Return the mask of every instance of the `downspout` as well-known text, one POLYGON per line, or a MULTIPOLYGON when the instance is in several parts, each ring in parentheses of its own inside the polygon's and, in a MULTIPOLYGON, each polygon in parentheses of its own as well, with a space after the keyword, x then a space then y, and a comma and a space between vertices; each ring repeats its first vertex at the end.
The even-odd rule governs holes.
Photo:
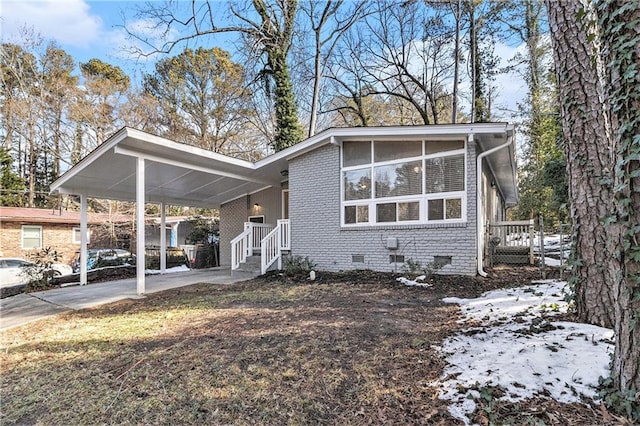
MULTIPOLYGON (((513 143, 513 133, 511 136, 507 136, 507 142, 482 153, 477 156, 476 173, 476 201, 477 211, 476 215, 477 233, 477 273, 483 277, 487 277, 488 275, 483 268, 484 235, 484 229, 483 198, 480 190, 482 182, 482 160, 486 157, 498 151, 507 147, 513 143)), ((473 142, 473 134, 469 134, 469 142, 473 142)))

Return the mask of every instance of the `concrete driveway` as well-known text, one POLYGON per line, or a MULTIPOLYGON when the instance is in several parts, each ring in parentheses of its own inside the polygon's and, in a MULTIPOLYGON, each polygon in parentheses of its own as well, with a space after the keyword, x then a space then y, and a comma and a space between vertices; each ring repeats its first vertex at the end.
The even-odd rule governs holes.
MULTIPOLYGON (((47 317, 73 310, 88 308, 109 303, 128 298, 139 298, 136 291, 137 283, 135 278, 91 284, 84 286, 71 286, 57 289, 18 295, 6 298, 0 300, 0 330, 12 328, 47 317)), ((198 283, 228 284, 253 278, 254 274, 234 272, 232 278, 229 268, 219 268, 203 269, 157 275, 148 275, 145 280, 146 294, 148 294, 198 283)))

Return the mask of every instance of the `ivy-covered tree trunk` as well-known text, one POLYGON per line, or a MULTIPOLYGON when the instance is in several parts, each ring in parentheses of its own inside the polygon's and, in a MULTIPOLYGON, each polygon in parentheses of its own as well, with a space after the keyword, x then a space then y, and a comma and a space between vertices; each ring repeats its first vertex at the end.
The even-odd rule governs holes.
POLYGON ((550 26, 562 116, 570 200, 570 214, 574 230, 575 257, 573 278, 577 311, 580 320, 611 328, 614 324, 614 293, 611 285, 619 268, 614 259, 606 258, 607 234, 603 220, 610 216, 612 147, 611 135, 603 106, 603 89, 594 57, 596 52, 594 39, 585 32, 580 17, 585 13, 581 2, 577 0, 559 1, 547 0, 550 26))
POLYGON ((599 22, 607 72, 606 87, 615 148, 614 191, 616 211, 611 217, 609 257, 620 260, 621 271, 615 278, 616 301, 614 330, 616 337, 616 346, 612 372, 614 387, 635 402, 635 420, 640 421, 640 90, 640 3, 636 0, 627 2, 604 0, 598 6, 599 22))
POLYGON ((279 151, 296 144, 302 140, 303 136, 303 132, 298 119, 297 107, 291 82, 286 56, 286 52, 279 51, 276 49, 269 49, 267 52, 269 65, 275 84, 275 108, 277 132, 274 143, 275 150, 279 151))
POLYGON ((277 132, 275 137, 274 146, 275 150, 279 151, 296 144, 303 139, 303 131, 298 119, 297 107, 290 76, 287 58, 291 44, 297 8, 297 0, 283 0, 280 4, 282 16, 282 22, 278 22, 277 18, 271 15, 272 8, 268 7, 264 0, 253 0, 253 4, 262 21, 262 38, 260 42, 264 44, 267 57, 268 72, 273 78, 275 86, 275 108, 277 132))

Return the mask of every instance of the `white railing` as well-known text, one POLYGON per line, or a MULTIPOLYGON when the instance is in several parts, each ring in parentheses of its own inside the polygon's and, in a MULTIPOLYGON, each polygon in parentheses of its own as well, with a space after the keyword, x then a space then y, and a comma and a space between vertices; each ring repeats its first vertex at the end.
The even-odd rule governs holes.
POLYGON ((290 223, 288 219, 279 219, 275 228, 271 225, 249 222, 244 222, 244 231, 231 241, 231 270, 237 270, 241 264, 246 262, 247 257, 253 255, 254 251, 260 250, 261 258, 261 273, 264 274, 269 267, 278 260, 278 269, 281 269, 282 255, 282 251, 290 250, 290 223))
POLYGON ((245 225, 245 230, 250 227, 251 231, 251 239, 252 245, 251 250, 257 251, 261 249, 261 241, 274 229, 273 225, 260 223, 246 222, 245 225))
POLYGON ((245 230, 231 241, 231 269, 234 270, 238 269, 242 263, 246 262, 246 259, 249 254, 250 246, 250 242, 252 239, 252 228, 245 226, 245 230))
POLYGON ((278 269, 282 269, 282 250, 290 250, 290 223, 288 219, 281 219, 277 221, 277 225, 261 242, 261 274, 265 274, 270 266, 274 264, 277 260, 278 264, 278 269))
POLYGON ((290 250, 291 245, 290 234, 290 223, 289 219, 279 219, 277 222, 277 227, 280 231, 280 250, 290 250))

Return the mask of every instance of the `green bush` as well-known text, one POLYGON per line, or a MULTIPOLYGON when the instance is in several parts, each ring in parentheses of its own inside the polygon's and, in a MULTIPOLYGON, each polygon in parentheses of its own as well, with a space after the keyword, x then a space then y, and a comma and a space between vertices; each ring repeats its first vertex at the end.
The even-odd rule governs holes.
POLYGON ((423 265, 420 261, 413 260, 411 257, 404 262, 403 269, 407 272, 411 274, 422 274, 429 278, 438 271, 443 268, 444 264, 436 262, 429 262, 423 265))
POLYGON ((291 256, 284 259, 283 268, 285 276, 291 276, 303 274, 308 274, 318 266, 311 260, 310 260, 308 256, 303 258, 302 256, 291 256))

